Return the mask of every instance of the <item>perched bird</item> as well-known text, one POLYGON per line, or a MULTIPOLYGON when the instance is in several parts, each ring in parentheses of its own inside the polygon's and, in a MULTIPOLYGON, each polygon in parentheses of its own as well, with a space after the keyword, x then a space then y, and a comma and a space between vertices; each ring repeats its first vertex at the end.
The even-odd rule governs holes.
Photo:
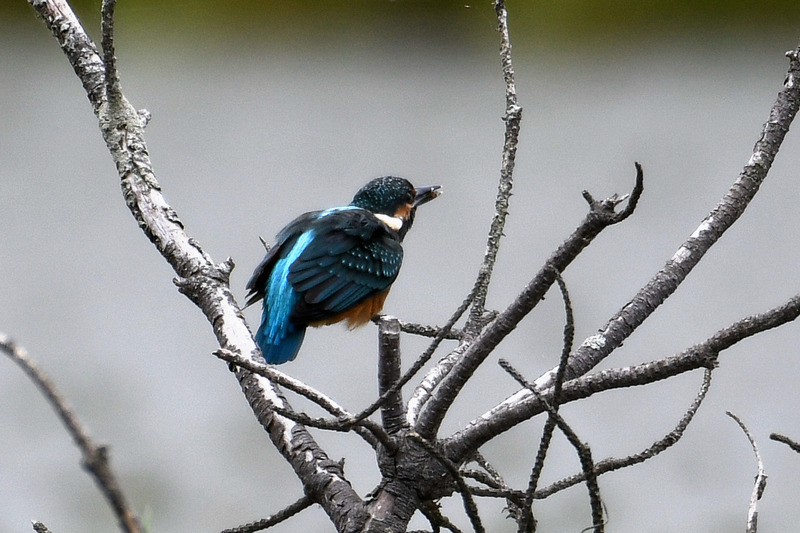
POLYGON ((398 274, 403 258, 402 240, 412 225, 417 207, 437 197, 441 192, 440 186, 415 188, 407 179, 389 176, 373 179, 356 193, 350 205, 306 213, 295 219, 278 233, 276 240, 247 283, 247 307, 263 298, 263 315, 255 339, 267 363, 280 364, 294 359, 302 343, 307 326, 320 326, 345 321, 350 329, 362 325, 380 312, 391 286, 398 274))

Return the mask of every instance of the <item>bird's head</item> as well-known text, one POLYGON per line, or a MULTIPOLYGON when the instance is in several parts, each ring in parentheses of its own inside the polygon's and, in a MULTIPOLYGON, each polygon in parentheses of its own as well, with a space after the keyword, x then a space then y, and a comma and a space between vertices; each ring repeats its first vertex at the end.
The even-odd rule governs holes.
POLYGON ((402 239, 413 223, 416 208, 440 195, 442 191, 439 185, 416 188, 406 179, 392 176, 386 176, 371 180, 355 194, 351 205, 371 211, 388 226, 397 232, 402 239))

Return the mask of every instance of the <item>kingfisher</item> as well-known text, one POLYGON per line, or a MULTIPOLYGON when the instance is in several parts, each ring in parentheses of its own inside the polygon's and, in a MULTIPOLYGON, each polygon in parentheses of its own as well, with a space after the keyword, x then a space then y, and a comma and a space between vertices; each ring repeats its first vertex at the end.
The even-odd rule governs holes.
POLYGON ((248 292, 246 307, 263 299, 263 311, 260 325, 254 338, 268 364, 279 364, 295 359, 308 326, 318 327, 344 321, 350 330, 366 323, 381 311, 391 286, 399 272, 403 257, 402 241, 413 223, 417 207, 439 196, 441 189, 439 185, 415 188, 406 178, 386 176, 371 180, 356 193, 349 205, 305 213, 292 221, 277 234, 275 243, 255 270, 246 287, 248 292))

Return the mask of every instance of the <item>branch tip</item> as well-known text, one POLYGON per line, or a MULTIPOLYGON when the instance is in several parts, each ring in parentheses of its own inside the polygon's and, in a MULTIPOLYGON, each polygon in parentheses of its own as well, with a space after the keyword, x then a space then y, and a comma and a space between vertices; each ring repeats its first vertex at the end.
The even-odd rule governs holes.
POLYGON ((800 443, 786 436, 779 434, 775 433, 771 433, 769 437, 772 441, 780 442, 789 446, 794 452, 800 453, 800 443))

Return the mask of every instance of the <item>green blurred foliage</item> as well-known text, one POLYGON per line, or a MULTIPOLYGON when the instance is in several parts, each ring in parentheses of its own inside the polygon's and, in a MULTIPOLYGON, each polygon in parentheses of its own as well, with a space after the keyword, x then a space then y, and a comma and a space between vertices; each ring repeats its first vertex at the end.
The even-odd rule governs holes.
MULTIPOLYGON (((118 20, 123 21, 128 32, 144 43, 196 36, 201 43, 226 43, 271 44, 290 41, 298 34, 310 45, 344 40, 368 43, 387 39, 392 40, 446 43, 450 46, 469 46, 472 42, 473 24, 494 25, 491 2, 397 0, 257 0, 203 1, 119 0, 118 20)), ((702 40, 705 36, 722 34, 732 38, 760 39, 776 32, 796 31, 800 26, 800 3, 796 0, 762 0, 757 2, 742 0, 678 0, 668 1, 642 0, 562 0, 532 1, 508 0, 511 28, 516 42, 558 47, 607 46, 656 38, 702 40)), ((70 3, 89 29, 99 27, 100 0, 74 0, 70 3)), ((0 5, 0 21, 17 22, 31 15, 31 8, 22 0, 4 0, 0 5)))

